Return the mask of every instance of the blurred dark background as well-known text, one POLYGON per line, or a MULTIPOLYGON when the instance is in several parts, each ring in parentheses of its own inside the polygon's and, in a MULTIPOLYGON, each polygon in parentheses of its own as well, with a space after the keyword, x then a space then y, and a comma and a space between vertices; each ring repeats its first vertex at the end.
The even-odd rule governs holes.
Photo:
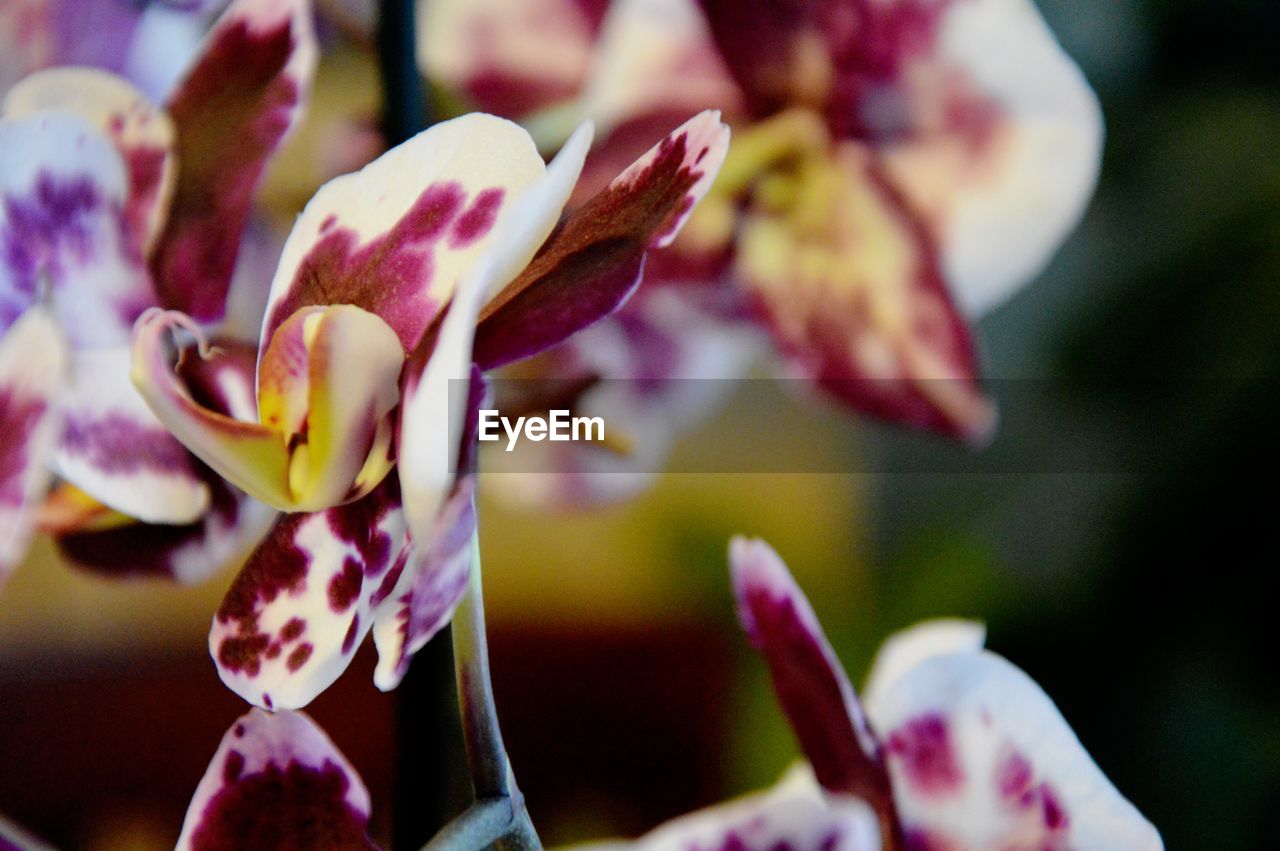
MULTIPOLYGON (((1268 576, 1277 564, 1276 432, 1280 370, 1280 7, 1268 2, 1044 0, 1040 7, 1102 97, 1109 131, 1101 186, 1084 222, 1043 275, 981 324, 986 363, 1005 413, 999 440, 986 454, 957 462, 953 447, 872 426, 812 416, 800 401, 783 407, 772 451, 828 453, 840 475, 671 475, 637 503, 592 514, 545 518, 486 503, 482 509, 496 691, 512 757, 535 819, 549 843, 642 830, 687 809, 772 782, 797 753, 757 662, 733 627, 723 548, 732 532, 764 535, 792 563, 856 683, 883 635, 924 617, 957 613, 987 620, 991 647, 1024 668, 1047 689, 1103 769, 1162 831, 1170 848, 1276 848, 1274 814, 1280 807, 1280 711, 1268 576)), ((204 647, 205 625, 230 573, 196 592, 146 586, 115 587, 66 570, 44 546, 10 584, 0 611, 0 810, 67 848, 144 848, 171 846, 188 799, 217 741, 242 707, 217 681, 204 647)), ((365 659, 315 704, 314 714, 362 771, 375 797, 379 836, 391 835, 397 698, 375 693, 365 659)), ((457 749, 417 742, 424 794, 456 764, 457 749)), ((376 98, 367 69, 339 59, 323 85, 376 98)), ((723 419, 704 428, 685 451, 733 437, 723 419)))

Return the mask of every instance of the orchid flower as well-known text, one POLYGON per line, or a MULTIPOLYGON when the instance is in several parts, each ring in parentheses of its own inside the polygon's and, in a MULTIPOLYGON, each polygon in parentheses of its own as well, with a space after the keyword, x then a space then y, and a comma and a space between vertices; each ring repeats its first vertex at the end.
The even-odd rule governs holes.
MULTIPOLYGON (((861 701, 855 693, 809 605, 780 558, 766 543, 738 538, 730 546, 731 571, 741 625, 768 663, 776 693, 808 760, 792 768, 774 788, 675 819, 636 841, 601 844, 601 848, 686 849, 893 851, 1033 851, 1075 848, 1103 851, 1157 851, 1163 847, 1158 831, 1118 792, 1096 766, 1048 696, 1026 674, 1001 657, 982 648, 986 632, 980 624, 959 620, 930 620, 890 637, 877 654, 861 701)), ((234 725, 214 757, 188 811, 180 848, 241 847, 247 836, 265 836, 285 847, 302 847, 314 818, 356 847, 366 847, 369 799, 359 778, 325 736, 301 713, 266 714, 254 709, 234 725)))
POLYGON ((1026 674, 1001 657, 983 649, 984 630, 980 624, 955 620, 928 621, 891 637, 879 650, 860 701, 850 684, 807 601, 778 555, 765 542, 738 538, 730 544, 730 563, 741 625, 768 664, 776 693, 809 762, 773 791, 674 821, 635 843, 642 848, 685 848, 696 837, 699 847, 774 848, 781 840, 798 849, 835 846, 852 849, 987 851, 1082 848, 1142 851, 1163 848, 1158 832, 1104 777, 1047 695, 1026 674))
POLYGON ((690 310, 705 311, 708 302, 722 321, 762 325, 796 374, 810 378, 835 398, 866 414, 981 443, 995 426, 995 408, 982 389, 970 323, 1036 275, 1078 220, 1095 184, 1102 141, 1100 106, 1077 67, 1062 50, 1029 0, 959 0, 953 3, 850 0, 774 3, 673 0, 614 0, 602 20, 589 5, 568 0, 459 2, 433 0, 422 7, 421 62, 427 73, 479 104, 503 104, 551 142, 567 115, 587 114, 599 121, 604 141, 587 165, 589 173, 625 157, 645 128, 670 110, 717 106, 735 128, 735 145, 717 182, 672 248, 655 257, 646 285, 617 321, 631 314, 641 323, 648 295, 661 286, 684 296, 690 310))
MULTIPOLYGON (((31 404, 0 411, 6 430, 2 451, 6 498, 0 513, 7 535, 0 573, 22 555, 52 471, 68 483, 50 508, 58 531, 89 526, 79 549, 87 562, 100 563, 99 553, 137 555, 137 571, 166 573, 188 581, 204 577, 262 530, 270 513, 227 488, 162 427, 130 383, 130 340, 134 319, 151 307, 183 308, 211 327, 221 319, 253 192, 268 159, 296 119, 316 63, 308 0, 236 0, 210 29, 188 70, 161 108, 121 76, 87 67, 48 68, 29 75, 8 91, 0 108, 0 336, 0 359, 8 362, 0 398, 17 395, 31 404), (41 370, 47 381, 21 383, 27 370, 41 370)), ((231 410, 241 405, 249 373, 229 340, 221 357, 202 368, 200 378, 212 404, 231 410)))
POLYGON ((648 247, 668 244, 712 182, 728 147, 728 131, 715 112, 704 112, 678 127, 561 224, 557 222, 590 147, 592 128, 584 123, 548 167, 521 127, 490 115, 472 114, 433 126, 363 168, 327 183, 307 205, 288 239, 271 288, 257 356, 256 413, 241 419, 206 407, 179 374, 192 353, 183 351, 175 374, 172 338, 194 337, 201 358, 208 353, 193 321, 181 312, 153 310, 138 320, 134 343, 134 381, 162 423, 212 469, 251 495, 286 512, 243 568, 215 616, 209 644, 223 681, 249 702, 269 708, 302 707, 337 678, 371 629, 381 657, 374 681, 385 690, 397 685, 413 653, 447 622, 467 584, 474 536, 469 429, 482 388, 470 375, 538 353, 614 310, 636 288, 648 247))

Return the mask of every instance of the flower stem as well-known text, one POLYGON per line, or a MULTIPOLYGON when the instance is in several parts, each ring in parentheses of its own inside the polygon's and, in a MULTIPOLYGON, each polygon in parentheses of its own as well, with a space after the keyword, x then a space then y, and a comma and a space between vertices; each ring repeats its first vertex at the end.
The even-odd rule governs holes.
POLYGON ((472 535, 472 562, 468 587, 453 617, 454 658, 463 733, 476 804, 446 828, 429 847, 480 848, 492 845, 501 849, 541 849, 541 844, 524 806, 523 797, 517 787, 504 746, 491 685, 484 614, 481 566, 478 535, 472 535), (461 844, 437 844, 452 838, 461 844))

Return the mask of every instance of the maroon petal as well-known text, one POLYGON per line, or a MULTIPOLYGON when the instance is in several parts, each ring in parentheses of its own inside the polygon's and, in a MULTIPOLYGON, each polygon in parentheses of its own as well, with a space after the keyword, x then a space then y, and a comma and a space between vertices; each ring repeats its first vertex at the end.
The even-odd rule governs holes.
POLYGON ((647 249, 668 245, 715 178, 727 150, 729 133, 716 112, 707 111, 685 123, 629 167, 605 189, 567 219, 522 274, 498 294, 482 311, 475 338, 474 361, 483 369, 491 369, 543 351, 620 307, 639 282, 647 249))
POLYGON ((829 791, 861 797, 877 811, 886 830, 894 830, 895 818, 889 780, 875 735, 870 728, 845 673, 826 638, 809 603, 776 553, 764 541, 735 538, 730 544, 730 563, 740 622, 754 645, 767 660, 777 696, 821 786, 829 791))
POLYGON ((369 794, 355 769, 317 725, 304 714, 296 712, 269 713, 254 709, 238 720, 224 736, 190 804, 177 846, 180 851, 301 851, 313 849, 377 849, 367 836, 370 807, 369 794))
POLYGON ((194 66, 168 104, 177 129, 178 176, 169 223, 152 264, 160 296, 165 306, 182 310, 203 322, 221 318, 242 231, 248 216, 253 193, 267 161, 295 121, 312 77, 317 54, 307 0, 237 0, 213 27, 194 66))

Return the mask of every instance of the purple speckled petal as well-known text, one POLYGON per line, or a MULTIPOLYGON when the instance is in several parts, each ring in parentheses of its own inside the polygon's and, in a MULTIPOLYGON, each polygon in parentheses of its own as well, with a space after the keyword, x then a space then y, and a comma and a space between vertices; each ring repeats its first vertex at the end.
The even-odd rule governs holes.
POLYGON ((74 353, 63 434, 53 461, 60 476, 116 511, 149 523, 189 524, 195 522, 210 506, 210 493, 197 468, 198 461, 158 421, 129 380, 131 356, 129 347, 121 346, 74 353))
MULTIPOLYGON (((76 528, 58 535, 56 540, 62 554, 78 567, 111 577, 130 576, 165 577, 184 584, 199 583, 243 554, 265 534, 275 516, 274 510, 227 484, 222 478, 192 457, 197 473, 210 491, 210 509, 193 523, 182 525, 133 523, 105 528, 76 528)), ((192 358, 184 363, 186 384, 209 408, 240 418, 254 415, 253 387, 256 350, 245 344, 219 339, 210 360, 192 358)))
MULTIPOLYGON (((303 306, 345 303, 358 306, 381 317, 398 335, 405 350, 411 352, 464 276, 498 244, 493 237, 511 213, 513 202, 544 175, 546 168, 527 133, 516 125, 489 115, 474 114, 437 124, 395 148, 356 173, 330 180, 310 201, 289 235, 273 282, 261 339, 264 346, 281 324, 303 306)), ((516 257, 519 262, 496 286, 504 285, 524 265, 556 221, 557 206, 538 241, 516 257)))
POLYGON ((19 118, 44 110, 59 110, 73 113, 86 120, 114 144, 126 166, 129 182, 125 213, 131 247, 145 256, 150 253, 167 214, 176 169, 173 156, 174 128, 168 116, 128 82, 109 73, 89 68, 54 68, 30 75, 5 96, 3 111, 6 117, 19 118))
POLYGON ((283 515, 252 555, 232 585, 216 615, 210 635, 210 650, 224 683, 248 702, 268 708, 302 708, 340 676, 373 623, 373 608, 402 575, 407 539, 395 476, 387 478, 380 487, 361 500, 321 512, 283 515))
POLYGON ((411 578, 407 590, 387 597, 374 612, 374 638, 379 652, 379 662, 375 674, 375 685, 385 691, 395 688, 407 672, 412 656, 449 622, 467 587, 474 556, 473 542, 476 531, 476 517, 474 503, 474 478, 468 475, 458 485, 441 510, 429 541, 422 547, 413 547, 404 571, 411 578))
POLYGON ((1094 763, 1048 696, 1023 672, 997 655, 970 648, 940 655, 923 652, 924 660, 895 678, 867 704, 868 715, 882 737, 895 800, 909 846, 958 850, 1104 848, 1119 851, 1156 851, 1164 847, 1157 831, 1114 787, 1094 763))
POLYGON ((297 118, 312 81, 317 53, 309 0, 235 0, 210 31, 195 63, 167 105, 177 128, 177 151, 180 167, 168 224, 151 264, 163 305, 184 311, 204 322, 221 318, 242 232, 249 214, 252 197, 266 163, 297 118))
POLYGON ((634 841, 593 844, 584 847, 593 851, 633 849, 637 851, 843 851, 879 851, 882 847, 876 816, 864 802, 852 797, 824 794, 804 767, 796 767, 773 788, 676 818, 634 841))
POLYGON ((730 545, 730 563, 740 622, 753 643, 768 662, 776 694, 821 785, 829 791, 861 797, 877 811, 887 832, 896 830, 889 784, 878 742, 865 717, 845 673, 828 642, 808 602, 778 555, 764 541, 735 538, 730 545))
POLYGON ((268 713, 255 708, 239 719, 225 734, 189 806, 177 847, 178 851, 301 851, 305 849, 377 849, 367 836, 370 807, 369 794, 355 769, 311 718, 299 712, 268 713))
POLYGON ((155 300, 146 271, 127 224, 130 181, 123 159, 109 139, 82 118, 66 112, 43 112, 23 118, 0 119, 0 160, 6 165, 0 172, 0 330, 8 327, 26 308, 43 297, 50 298, 57 323, 75 348, 116 345, 128 339, 134 319, 155 300))
POLYGON ((714 179, 728 150, 729 131, 714 111, 704 111, 680 126, 624 171, 609 186, 574 213, 543 247, 534 261, 482 310, 475 343, 475 362, 486 370, 544 351, 617 309, 638 285, 648 248, 668 246, 714 179))
POLYGON ((68 358, 64 342, 52 320, 42 308, 36 308, 29 311, 8 330, 0 333, 0 587, 13 566, 25 555, 34 527, 34 510, 49 484, 50 476, 47 460, 58 439, 60 417, 57 408, 57 395, 63 382, 68 358))

